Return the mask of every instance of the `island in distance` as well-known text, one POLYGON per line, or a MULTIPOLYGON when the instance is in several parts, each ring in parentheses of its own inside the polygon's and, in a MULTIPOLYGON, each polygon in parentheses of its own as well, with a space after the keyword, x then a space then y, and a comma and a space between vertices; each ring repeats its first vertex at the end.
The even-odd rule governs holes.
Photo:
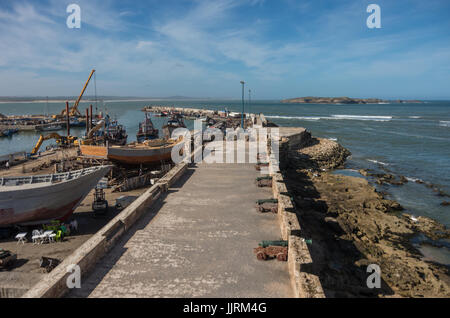
POLYGON ((386 100, 374 98, 360 98, 338 97, 314 97, 308 96, 310 97, 300 97, 289 99, 285 99, 280 102, 285 103, 300 104, 304 103, 311 104, 368 104, 391 103, 423 103, 422 101, 416 100, 386 100))

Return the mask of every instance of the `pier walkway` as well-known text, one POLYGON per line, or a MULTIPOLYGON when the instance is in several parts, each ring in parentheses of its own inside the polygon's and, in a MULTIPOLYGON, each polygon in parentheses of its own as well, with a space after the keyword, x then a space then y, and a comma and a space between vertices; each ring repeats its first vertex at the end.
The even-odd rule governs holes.
POLYGON ((252 249, 262 240, 280 239, 280 231, 276 215, 269 213, 262 214, 255 211, 255 200, 263 198, 270 198, 272 193, 270 188, 258 188, 255 184, 255 178, 261 175, 255 169, 253 164, 210 164, 202 163, 190 168, 168 193, 139 220, 118 242, 87 276, 81 278, 81 289, 73 290, 67 297, 292 297, 291 285, 287 266, 287 262, 269 261, 257 261, 252 249))

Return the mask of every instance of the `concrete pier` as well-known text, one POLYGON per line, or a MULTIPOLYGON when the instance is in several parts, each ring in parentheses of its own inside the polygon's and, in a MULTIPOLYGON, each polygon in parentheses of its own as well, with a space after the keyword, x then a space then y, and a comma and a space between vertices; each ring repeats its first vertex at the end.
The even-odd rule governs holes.
POLYGON ((276 215, 270 213, 262 214, 255 211, 255 200, 272 197, 271 188, 258 188, 254 181, 260 174, 255 169, 253 164, 201 164, 191 167, 157 204, 153 205, 117 243, 86 277, 82 277, 82 288, 69 293, 67 297, 293 297, 287 263, 274 260, 263 262, 256 259, 252 249, 262 240, 280 239, 281 235, 276 215))
MULTIPOLYGON (((311 275, 299 272, 301 264, 310 262, 308 247, 299 240, 300 226, 289 202, 289 196, 277 167, 273 165, 276 155, 272 153, 267 157, 262 152, 271 151, 271 147, 263 142, 263 149, 259 148, 260 160, 270 163, 267 171, 273 178, 272 187, 258 188, 255 181, 261 174, 252 163, 207 163, 193 164, 179 163, 162 178, 70 255, 61 264, 29 290, 23 297, 29 298, 42 297, 246 297, 321 297, 321 287, 311 275), (263 240, 280 240, 289 240, 288 262, 280 262, 276 260, 258 261, 253 250, 263 240), (256 212, 256 200, 278 198, 278 214, 256 212), (81 268, 81 289, 68 289, 66 282, 69 276, 68 266, 77 265, 81 268)), ((267 129, 269 135, 280 139, 280 166, 286 165, 289 160, 287 151, 292 147, 300 146, 309 140, 310 134, 303 127, 284 128, 267 129)), ((249 155, 249 143, 236 143, 235 162, 239 153, 249 155)), ((221 154, 217 151, 209 155, 217 158, 221 154)))

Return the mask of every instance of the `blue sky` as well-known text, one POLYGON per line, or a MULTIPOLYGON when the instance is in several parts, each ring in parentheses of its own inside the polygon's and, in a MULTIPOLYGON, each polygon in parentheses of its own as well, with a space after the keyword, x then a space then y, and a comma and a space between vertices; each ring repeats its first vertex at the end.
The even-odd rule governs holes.
MULTIPOLYGON (((107 0, 96 1, 74 0, 69 1, 53 0, 40 1, 0 0, 0 96, 56 96, 77 95, 92 68, 96 69, 98 95, 157 97, 180 95, 195 97, 240 98, 240 80, 246 80, 256 99, 277 99, 309 95, 398 98, 450 99, 450 0, 341 0, 337 1, 313 0, 169 0, 165 1, 107 0), (66 25, 66 6, 73 2, 81 7, 81 29, 68 29, 66 25), (367 29, 367 5, 375 3, 381 7, 381 29, 367 29)), ((89 85, 87 94, 94 94, 93 85, 89 85)))

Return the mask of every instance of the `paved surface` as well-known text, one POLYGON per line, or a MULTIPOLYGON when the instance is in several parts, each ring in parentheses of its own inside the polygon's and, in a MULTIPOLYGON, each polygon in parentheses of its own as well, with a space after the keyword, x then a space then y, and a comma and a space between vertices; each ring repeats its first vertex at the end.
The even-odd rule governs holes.
POLYGON ((134 226, 100 262, 87 278, 82 277, 82 288, 71 293, 68 297, 292 297, 287 263, 274 260, 263 262, 256 259, 253 250, 261 240, 280 239, 280 231, 275 214, 261 214, 255 211, 255 200, 271 197, 271 190, 257 187, 254 180, 259 174, 254 168, 254 164, 200 164, 196 167, 191 167, 168 194, 144 216, 134 226))

